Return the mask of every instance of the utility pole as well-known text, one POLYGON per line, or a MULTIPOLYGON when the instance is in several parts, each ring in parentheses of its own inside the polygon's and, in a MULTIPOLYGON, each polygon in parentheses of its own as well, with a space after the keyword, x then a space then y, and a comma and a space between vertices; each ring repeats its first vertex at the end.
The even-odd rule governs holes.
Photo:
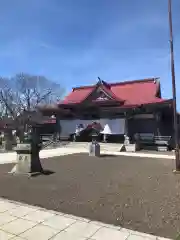
POLYGON ((168 0, 168 9, 169 21, 170 39, 170 46, 171 64, 172 84, 173 100, 173 117, 174 123, 173 121, 174 129, 174 134, 175 148, 175 152, 176 168, 174 172, 179 172, 180 170, 180 162, 179 145, 179 138, 178 129, 177 112, 176 95, 176 89, 175 74, 174 57, 174 53, 173 38, 173 34, 172 17, 172 1, 170 0, 168 0))

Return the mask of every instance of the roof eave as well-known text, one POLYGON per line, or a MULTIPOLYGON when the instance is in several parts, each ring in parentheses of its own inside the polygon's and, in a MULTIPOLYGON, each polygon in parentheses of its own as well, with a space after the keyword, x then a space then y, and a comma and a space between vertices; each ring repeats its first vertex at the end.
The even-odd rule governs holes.
POLYGON ((168 104, 172 104, 172 101, 174 100, 170 99, 166 99, 161 101, 157 102, 159 101, 155 102, 154 102, 142 104, 142 106, 158 105, 156 104, 160 105, 162 105, 166 104, 164 105, 168 104))

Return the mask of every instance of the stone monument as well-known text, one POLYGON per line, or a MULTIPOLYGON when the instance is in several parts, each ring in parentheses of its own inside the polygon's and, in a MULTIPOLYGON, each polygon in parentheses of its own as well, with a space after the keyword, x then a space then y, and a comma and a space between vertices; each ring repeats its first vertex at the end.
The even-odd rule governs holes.
POLYGON ((128 136, 126 135, 124 135, 124 145, 127 146, 130 144, 130 141, 128 136))
POLYGON ((17 144, 16 150, 17 154, 17 162, 15 166, 13 168, 10 173, 12 174, 21 175, 26 175, 30 176, 35 175, 39 173, 43 173, 43 168, 42 168, 39 156, 39 153, 42 145, 40 141, 40 137, 38 135, 35 127, 33 127, 29 133, 25 134, 24 142, 22 143, 17 144))

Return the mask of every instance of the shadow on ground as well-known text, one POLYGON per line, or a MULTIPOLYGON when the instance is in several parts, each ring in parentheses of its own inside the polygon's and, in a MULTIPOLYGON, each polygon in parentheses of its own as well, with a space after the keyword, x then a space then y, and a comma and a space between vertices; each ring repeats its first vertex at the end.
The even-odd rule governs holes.
POLYGON ((107 154, 101 154, 100 157, 102 158, 113 157, 117 157, 117 155, 107 154))
POLYGON ((54 171, 46 170, 41 171, 43 172, 39 172, 32 175, 31 177, 37 177, 41 175, 47 176, 51 175, 55 173, 54 171))

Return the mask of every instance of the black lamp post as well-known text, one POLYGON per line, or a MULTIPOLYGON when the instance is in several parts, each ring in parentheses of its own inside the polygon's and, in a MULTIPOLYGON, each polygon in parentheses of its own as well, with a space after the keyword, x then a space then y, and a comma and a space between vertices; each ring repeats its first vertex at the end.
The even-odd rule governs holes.
POLYGON ((175 171, 180 171, 180 167, 179 144, 178 123, 177 118, 177 112, 176 95, 176 89, 175 74, 174 57, 173 37, 173 33, 172 18, 172 1, 170 0, 168 0, 168 9, 169 21, 170 39, 170 46, 171 64, 172 84, 173 98, 173 108, 174 130, 175 151, 176 169, 175 171))
POLYGON ((97 142, 97 140, 99 135, 96 129, 94 128, 93 127, 91 134, 92 141, 93 143, 97 142))

